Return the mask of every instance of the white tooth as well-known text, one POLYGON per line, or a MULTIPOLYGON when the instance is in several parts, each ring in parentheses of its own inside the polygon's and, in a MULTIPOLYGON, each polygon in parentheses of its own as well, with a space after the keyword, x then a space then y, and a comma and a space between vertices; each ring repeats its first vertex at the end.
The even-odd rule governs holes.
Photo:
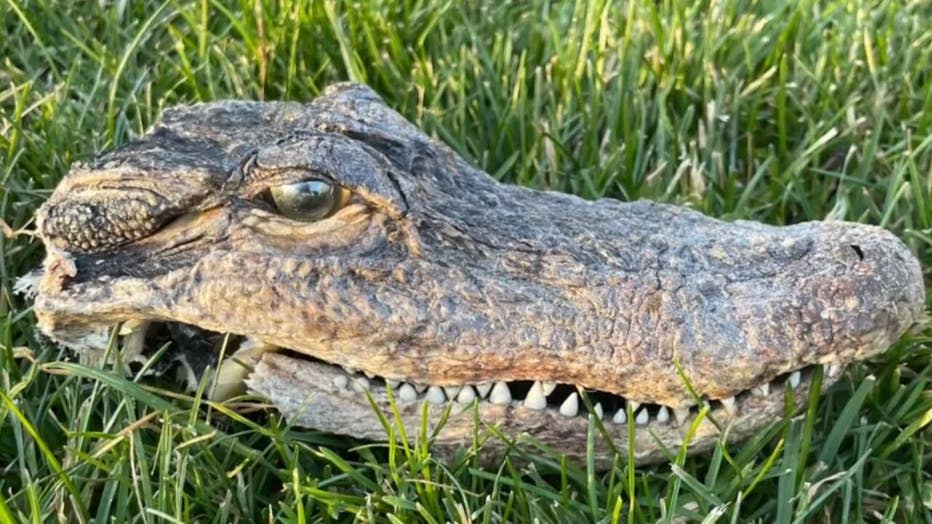
POLYGON ((374 379, 375 377, 375 375, 368 371, 366 371, 364 370, 363 372, 366 377, 370 379, 374 379))
POLYGON ((472 402, 476 397, 475 391, 472 387, 467 385, 463 387, 456 398, 458 402, 465 404, 472 402))
POLYGON ((420 384, 416 384, 412 383, 414 388, 417 393, 422 393, 428 389, 427 385, 420 384))
POLYGON ((567 397, 561 405, 559 409, 560 414, 568 417, 572 417, 577 415, 578 409, 578 394, 574 392, 568 397, 567 397))
POLYGON ((556 383, 548 382, 541 382, 543 393, 545 396, 549 396, 555 389, 557 385, 556 383))
POLYGON ((678 425, 682 425, 685 422, 689 415, 689 407, 682 407, 680 408, 674 408, 673 413, 675 418, 678 425))
POLYGON ((446 394, 447 398, 451 399, 451 400, 456 398, 462 386, 450 386, 443 388, 446 394))
POLYGON ((670 414, 668 408, 665 406, 661 406, 656 416, 657 422, 663 424, 667 423, 670 419, 670 414))
POLYGON ((597 416, 599 420, 602 420, 604 416, 604 412, 602 407, 600 403, 596 403, 593 407, 593 411, 596 416, 597 416))
POLYGON ((348 387, 349 380, 347 376, 342 374, 339 374, 334 377, 332 381, 334 386, 342 389, 348 387))
POLYGON ((480 398, 486 398, 489 394, 492 389, 494 384, 490 382, 486 382, 488 383, 479 384, 475 386, 475 390, 476 389, 480 398))
POLYGON ((842 370, 842 366, 839 364, 831 364, 826 367, 826 374, 830 377, 835 377, 839 375, 842 370))
POLYGON ((431 386, 427 389, 426 400, 431 404, 442 404, 446 402, 446 397, 444 393, 442 388, 435 386, 431 386))
POLYGON ((512 399, 509 387, 505 382, 496 382, 493 387, 489 396, 489 400, 492 404, 503 405, 509 404, 512 399))
POLYGON ((737 411, 735 398, 733 396, 726 398, 720 399, 721 404, 727 413, 731 416, 735 416, 737 411))
POLYGON ((770 383, 765 383, 761 385, 753 388, 752 389, 752 393, 758 396, 768 396, 770 392, 770 383))
POLYGON ((541 410, 545 408, 547 404, 546 398, 543 392, 540 382, 534 382, 523 403, 526 408, 537 410, 541 410))
POLYGON ((647 407, 638 411, 636 414, 635 423, 642 426, 648 424, 650 420, 650 416, 647 407))
POLYGON ((632 401, 628 401, 627 403, 631 408, 631 412, 633 413, 637 413, 638 409, 639 408, 641 404, 638 402, 632 401))
POLYGON ((353 368, 346 366, 340 366, 346 373, 352 375, 356 373, 356 370, 353 368))
POLYGON ((397 391, 397 395, 399 399, 405 402, 409 402, 413 401, 417 399, 417 393, 414 387, 410 384, 406 383, 402 383, 397 391))
POLYGON ((142 320, 135 319, 126 321, 121 325, 120 330, 118 334, 122 336, 128 335, 138 330, 142 330, 145 334, 151 322, 142 320))
POLYGON ((799 386, 801 379, 801 375, 799 371, 795 371, 790 374, 788 381, 793 389, 799 386))
POLYGON ((625 424, 627 420, 626 410, 622 408, 617 411, 612 420, 614 423, 621 424, 625 424))
POLYGON ((393 390, 397 390, 401 386, 402 382, 398 380, 386 379, 385 381, 387 385, 391 387, 393 390))
POLYGON ((352 389, 357 392, 361 393, 369 389, 370 385, 369 381, 367 378, 360 376, 353 378, 352 389))
POLYGON ((123 340, 123 344, 121 356, 125 364, 132 362, 143 353, 145 346, 145 338, 148 328, 148 322, 141 322, 135 326, 135 328, 126 335, 123 340))
MULTIPOLYGON (((245 392, 245 380, 264 353, 278 351, 278 347, 253 339, 246 339, 230 357, 221 362, 215 380, 211 398, 215 400, 223 400, 245 392)), ((143 331, 138 330, 130 335, 128 339, 136 336, 143 331)), ((336 375, 348 381, 348 377, 338 373, 336 375)), ((189 369, 193 373, 189 365, 185 364, 189 369)))
POLYGON ((217 401, 227 400, 245 392, 245 386, 244 381, 249 372, 246 368, 234 360, 227 359, 220 363, 217 373, 214 377, 215 381, 209 393, 211 399, 217 401))

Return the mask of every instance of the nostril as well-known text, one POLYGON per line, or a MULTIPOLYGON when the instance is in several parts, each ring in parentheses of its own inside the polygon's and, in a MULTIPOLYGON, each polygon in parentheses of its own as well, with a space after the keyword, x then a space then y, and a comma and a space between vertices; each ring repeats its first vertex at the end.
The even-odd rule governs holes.
POLYGON ((863 251, 859 245, 855 244, 851 244, 850 247, 857 255, 859 257, 859 261, 864 259, 864 255, 863 251))

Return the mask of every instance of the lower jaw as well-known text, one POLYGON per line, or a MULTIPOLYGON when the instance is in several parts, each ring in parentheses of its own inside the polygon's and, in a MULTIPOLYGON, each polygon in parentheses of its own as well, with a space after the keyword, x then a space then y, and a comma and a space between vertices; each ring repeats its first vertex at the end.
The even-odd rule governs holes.
MULTIPOLYGON (((586 456, 589 430, 595 428, 592 454, 601 462, 610 461, 616 453, 626 457, 630 450, 637 464, 663 461, 675 456, 685 444, 690 453, 709 449, 725 435, 728 440, 740 440, 767 427, 789 410, 795 410, 808 400, 816 365, 773 380, 763 388, 743 392, 724 403, 716 400, 677 412, 655 405, 633 405, 604 393, 578 390, 579 395, 568 393, 573 386, 560 385, 563 396, 576 395, 578 408, 569 412, 557 401, 528 407, 527 399, 498 399, 485 388, 465 386, 472 393, 460 396, 446 388, 446 395, 404 383, 387 383, 378 377, 369 377, 298 353, 181 324, 134 323, 121 328, 123 350, 134 352, 139 363, 141 345, 150 346, 160 332, 162 346, 169 338, 177 346, 172 354, 185 365, 178 368, 189 383, 200 373, 189 365, 193 355, 205 367, 222 346, 228 358, 220 364, 213 388, 216 396, 226 397, 243 390, 244 382, 251 390, 271 400, 291 424, 363 439, 384 441, 389 433, 382 420, 401 425, 409 442, 420 436, 430 438, 432 450, 449 452, 470 446, 478 437, 491 436, 482 447, 483 457, 494 457, 512 446, 549 449, 572 457, 586 456), (193 335, 179 341, 179 332, 193 335), (382 411, 381 419, 374 408, 382 411)), ((821 382, 823 390, 836 380, 840 369, 834 367, 821 382)), ((517 383, 509 383, 509 392, 516 391, 517 383)))
MULTIPOLYGON (((724 437, 728 441, 741 440, 759 432, 781 418, 789 410, 794 411, 808 402, 816 367, 803 369, 795 388, 789 380, 774 381, 768 394, 742 394, 734 411, 710 404, 706 409, 693 409, 686 420, 638 424, 631 410, 623 423, 594 410, 591 401, 582 401, 579 415, 570 417, 553 408, 529 409, 517 401, 499 405, 479 398, 466 403, 455 401, 433 403, 425 399, 401 400, 396 389, 374 384, 365 390, 345 386, 345 374, 339 367, 286 352, 264 354, 247 380, 249 389, 269 399, 283 413, 290 424, 367 440, 384 441, 388 435, 411 442, 428 440, 433 453, 447 454, 469 448, 476 442, 483 442, 480 455, 485 459, 494 459, 511 450, 547 450, 573 458, 582 458, 591 453, 599 464, 610 464, 617 454, 624 460, 630 454, 638 464, 661 462, 674 458, 685 444, 688 454, 708 450, 724 437), (594 430, 591 452, 587 445, 589 432, 594 430)), ((826 377, 821 384, 824 390, 837 378, 826 377)))

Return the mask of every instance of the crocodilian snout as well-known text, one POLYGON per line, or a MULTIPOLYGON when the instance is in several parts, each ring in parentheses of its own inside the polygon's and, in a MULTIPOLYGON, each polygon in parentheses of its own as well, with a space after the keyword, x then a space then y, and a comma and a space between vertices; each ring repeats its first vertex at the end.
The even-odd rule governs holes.
MULTIPOLYGON (((900 337, 906 329, 921 318, 924 299, 924 288, 921 271, 917 260, 901 240, 881 227, 841 222, 813 223, 815 231, 811 253, 805 258, 805 271, 795 278, 789 311, 798 316, 776 324, 773 329, 789 331, 796 330, 800 343, 793 357, 805 364, 858 361, 884 351, 900 337)), ((810 224, 788 227, 789 232, 810 224)))
POLYGON ((922 319, 925 295, 922 273, 917 259, 901 240, 881 227, 843 223, 827 223, 823 235, 826 253, 825 272, 814 282, 813 287, 821 286, 821 290, 813 289, 814 295, 822 297, 820 317, 823 324, 828 324, 838 336, 840 345, 851 345, 853 359, 862 359, 885 350, 902 335, 904 331, 922 319))
POLYGON ((899 238, 879 227, 841 222, 813 222, 778 228, 744 223, 746 237, 754 239, 743 247, 749 251, 735 255, 739 259, 760 260, 756 266, 743 266, 712 292, 702 295, 702 284, 697 284, 696 301, 703 304, 693 317, 695 329, 685 330, 678 347, 678 356, 697 389, 713 398, 727 397, 769 381, 778 376, 817 364, 840 366, 886 351, 909 327, 923 317, 924 286, 918 261, 899 238))

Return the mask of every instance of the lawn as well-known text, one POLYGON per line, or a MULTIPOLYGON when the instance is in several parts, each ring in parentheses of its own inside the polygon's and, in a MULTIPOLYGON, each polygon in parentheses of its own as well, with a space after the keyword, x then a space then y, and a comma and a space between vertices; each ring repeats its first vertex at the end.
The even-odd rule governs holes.
MULTIPOLYGON (((462 2, 454 0, 227 2, 203 0, 88 2, 0 0, 0 216, 12 229, 29 228, 32 215, 73 162, 139 137, 165 106, 223 98, 310 100, 331 82, 349 79, 367 83, 404 115, 500 180, 595 198, 650 199, 687 205, 714 216, 779 224, 831 218, 883 225, 898 234, 921 259, 929 287, 932 264, 932 1, 584 1, 462 2)), ((67 352, 37 343, 28 301, 12 292, 14 281, 41 261, 43 247, 29 235, 0 236, 0 524, 17 521, 142 522, 363 521, 396 522, 694 522, 932 522, 932 327, 915 328, 881 358, 848 369, 843 380, 801 413, 778 421, 750 441, 652 467, 633 468, 620 459, 612 470, 599 471, 552 456, 517 456, 485 469, 468 453, 455 463, 438 462, 423 446, 389 447, 290 427, 273 412, 244 415, 224 405, 138 383, 112 371, 76 366, 67 352)))

